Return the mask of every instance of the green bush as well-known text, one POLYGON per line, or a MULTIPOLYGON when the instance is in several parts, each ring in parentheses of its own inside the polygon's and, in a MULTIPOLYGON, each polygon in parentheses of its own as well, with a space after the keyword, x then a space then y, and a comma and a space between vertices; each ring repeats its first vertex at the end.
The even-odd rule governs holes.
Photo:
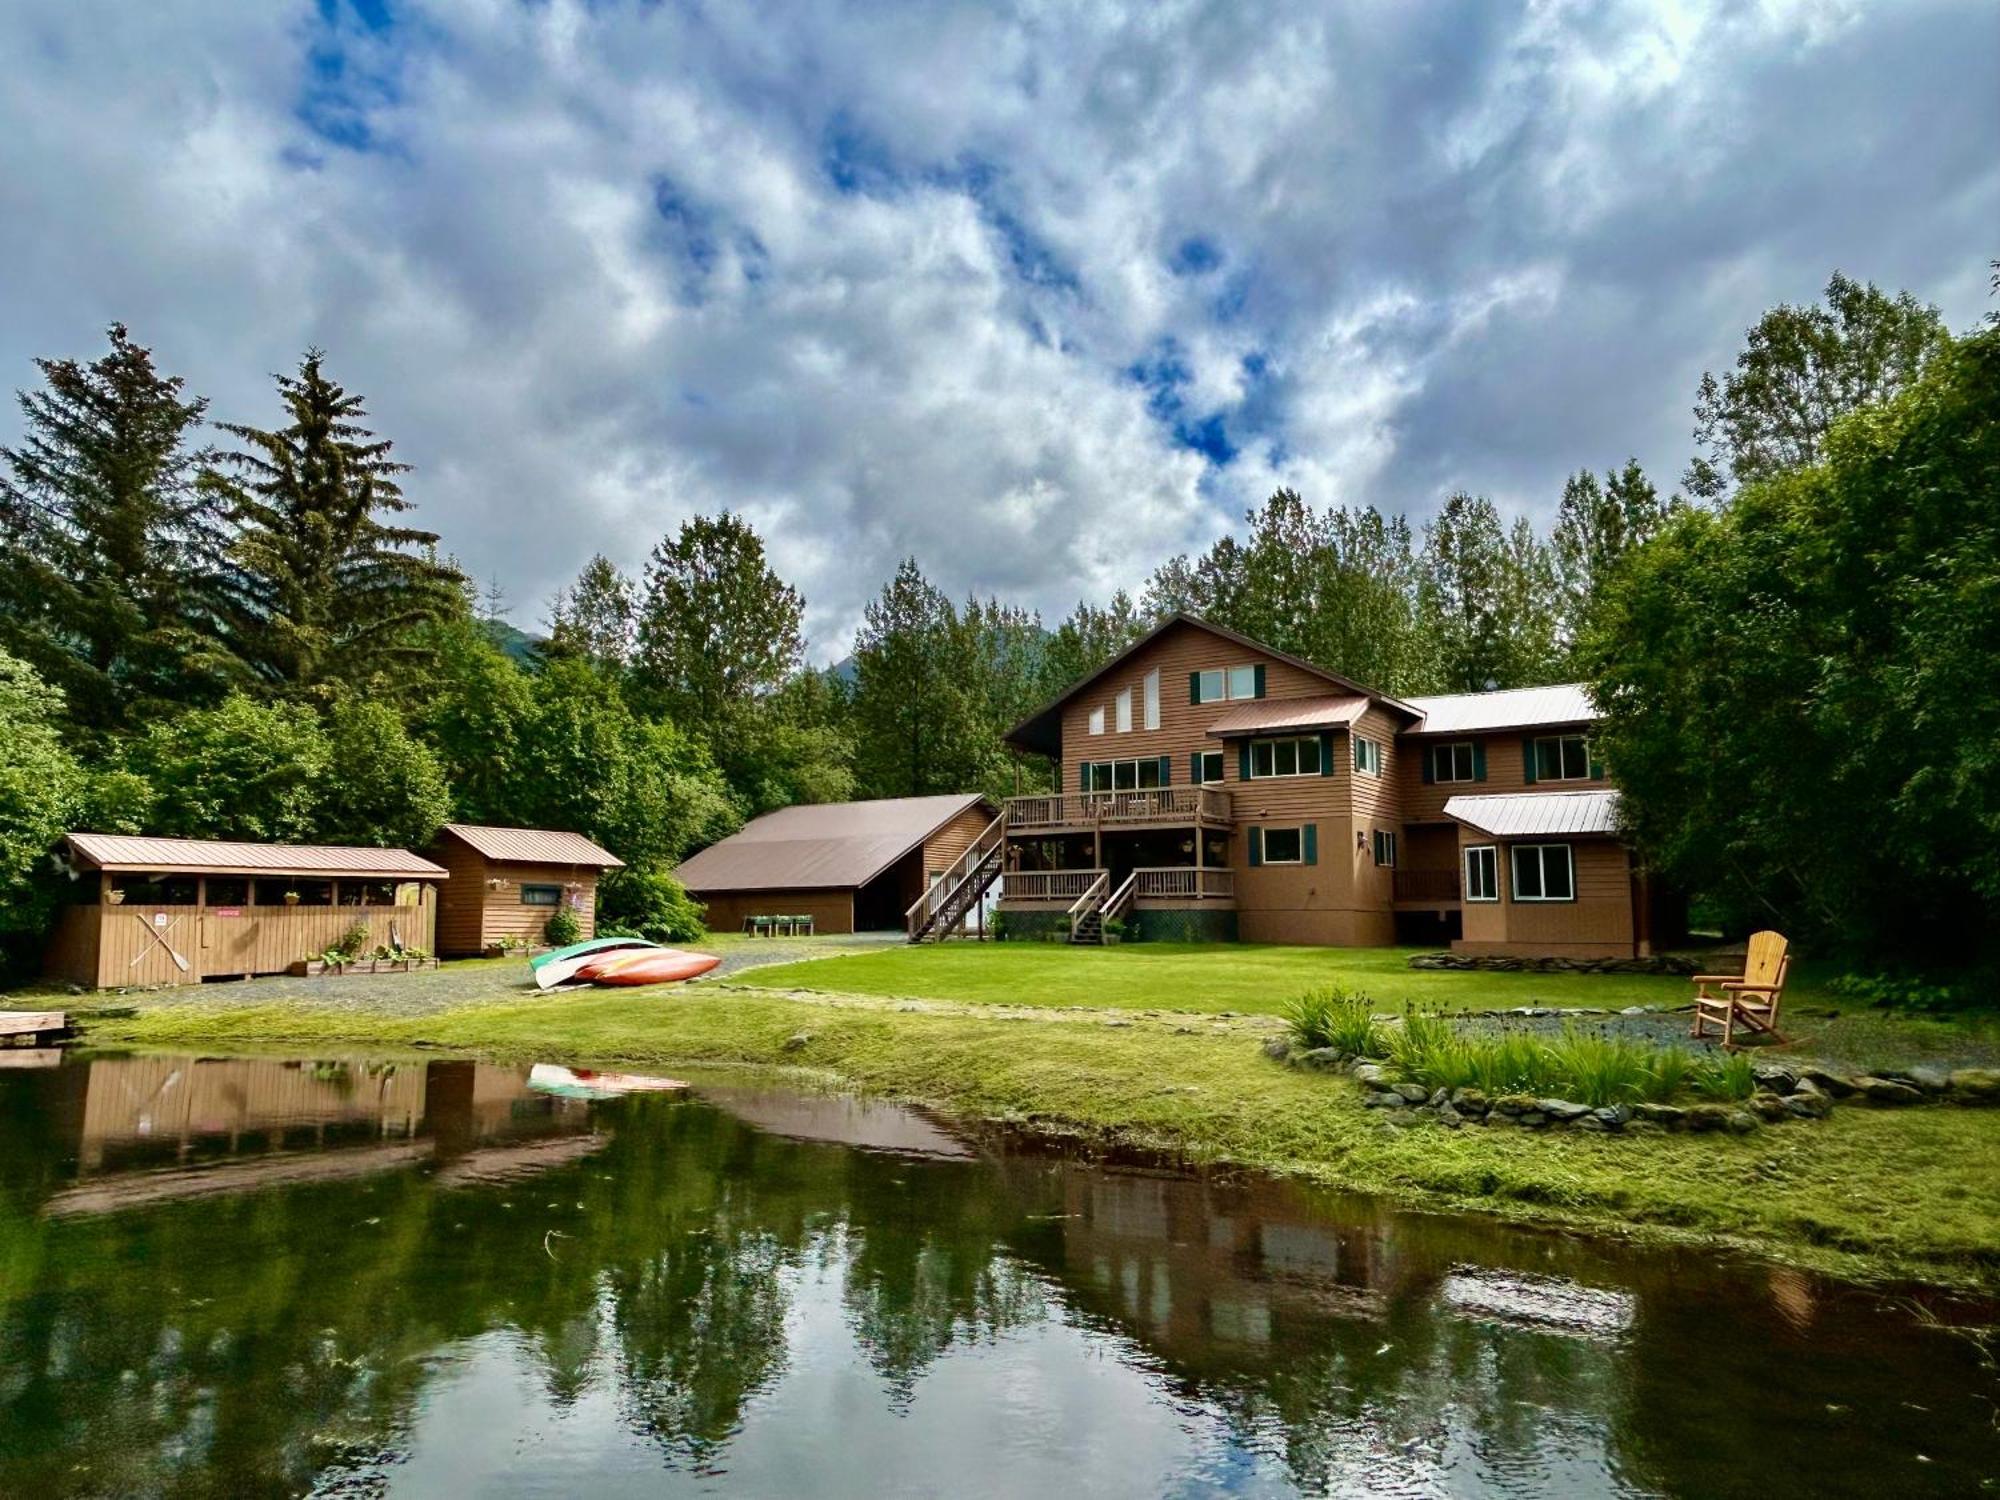
POLYGON ((1493 1097, 1511 1094, 1560 1097, 1597 1107, 1639 1101, 1663 1101, 1692 1090, 1719 1099, 1747 1098, 1755 1086, 1751 1060, 1742 1054, 1704 1061, 1679 1046, 1657 1047, 1631 1039, 1592 1034, 1569 1024, 1554 1039, 1518 1031, 1481 1035, 1464 1033, 1443 1017, 1412 1012, 1388 1035, 1387 1052, 1399 1075, 1432 1088, 1474 1087, 1493 1097))
POLYGON ((574 944, 581 939, 581 925, 574 911, 568 905, 559 905, 546 921, 543 931, 545 939, 554 947, 563 947, 574 944))
POLYGON ((370 929, 366 923, 358 922, 351 926, 335 944, 331 945, 327 951, 329 956, 338 955, 337 962, 351 961, 360 957, 369 945, 370 929))
POLYGON ((1334 985, 1314 988, 1281 1006, 1281 1013, 1293 1043, 1306 1050, 1330 1047, 1358 1056, 1383 1056, 1387 1050, 1383 1030, 1373 1017, 1371 1000, 1364 994, 1334 985))
POLYGON ((1754 1061, 1744 1053, 1729 1053, 1702 1060, 1694 1069, 1691 1081, 1696 1091, 1712 1099, 1727 1101, 1747 1099, 1755 1090, 1754 1061))
POLYGON ((696 941, 707 935, 704 907, 689 895, 676 877, 666 871, 627 869, 608 870, 600 884, 598 897, 599 929, 609 935, 635 935, 660 943, 696 941))

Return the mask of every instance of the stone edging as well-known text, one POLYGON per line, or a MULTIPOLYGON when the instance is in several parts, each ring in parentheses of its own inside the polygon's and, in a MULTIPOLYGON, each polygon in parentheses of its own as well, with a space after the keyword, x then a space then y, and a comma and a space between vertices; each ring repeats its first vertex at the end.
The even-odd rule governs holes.
POLYGON ((1487 971, 1508 972, 1645 974, 1687 976, 1697 972, 1694 960, 1667 955, 1592 959, 1555 956, 1514 956, 1498 955, 1478 956, 1447 952, 1414 954, 1407 962, 1410 968, 1422 970, 1487 971))

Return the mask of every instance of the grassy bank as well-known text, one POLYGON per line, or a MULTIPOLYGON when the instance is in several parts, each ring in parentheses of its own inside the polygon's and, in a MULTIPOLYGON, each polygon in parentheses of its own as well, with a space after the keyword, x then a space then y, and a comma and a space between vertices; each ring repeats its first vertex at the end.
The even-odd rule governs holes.
MULTIPOLYGON (((1380 1130, 1349 1080, 1288 1070, 1260 1056, 1266 1021, 1040 1010, 1006 1014, 971 1005, 907 1005, 858 997, 802 999, 713 984, 688 990, 533 998, 400 1018, 300 1004, 164 1005, 92 1027, 93 1041, 164 1047, 329 1049, 437 1045, 518 1059, 770 1065, 971 1116, 1023 1118, 1454 1209, 1469 1209, 1642 1238, 1702 1238, 1852 1276, 1899 1277, 1991 1288, 2000 1284, 2000 1202, 1969 1164, 1993 1160, 2000 1137, 2000 1114, 1963 1109, 1839 1110, 1829 1122, 1766 1129, 1750 1136, 1535 1136, 1513 1131, 1380 1130)), ((837 958, 808 966, 817 972, 852 961, 837 958)))

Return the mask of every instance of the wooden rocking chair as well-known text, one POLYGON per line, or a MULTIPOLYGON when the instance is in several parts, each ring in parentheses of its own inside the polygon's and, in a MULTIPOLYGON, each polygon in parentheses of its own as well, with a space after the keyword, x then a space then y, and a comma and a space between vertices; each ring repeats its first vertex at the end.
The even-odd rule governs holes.
POLYGON ((1696 975, 1691 978, 1697 987, 1692 1037, 1703 1038, 1710 1027, 1719 1027, 1723 1048, 1735 1047, 1734 1032, 1738 1027, 1767 1036, 1777 1044, 1786 1040, 1777 1030, 1777 1020, 1789 965, 1788 941, 1782 934, 1768 930, 1753 933, 1749 942, 1742 975, 1696 975), (1720 994, 1710 994, 1711 984, 1720 989, 1720 994))

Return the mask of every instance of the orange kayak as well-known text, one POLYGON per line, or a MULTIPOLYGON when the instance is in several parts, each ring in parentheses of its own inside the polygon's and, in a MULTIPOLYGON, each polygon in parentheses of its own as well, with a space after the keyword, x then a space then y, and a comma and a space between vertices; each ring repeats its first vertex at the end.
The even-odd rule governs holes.
POLYGON ((608 953, 580 969, 575 976, 602 985, 638 986, 687 980, 708 972, 719 964, 720 958, 714 955, 667 948, 650 948, 641 950, 608 953))

